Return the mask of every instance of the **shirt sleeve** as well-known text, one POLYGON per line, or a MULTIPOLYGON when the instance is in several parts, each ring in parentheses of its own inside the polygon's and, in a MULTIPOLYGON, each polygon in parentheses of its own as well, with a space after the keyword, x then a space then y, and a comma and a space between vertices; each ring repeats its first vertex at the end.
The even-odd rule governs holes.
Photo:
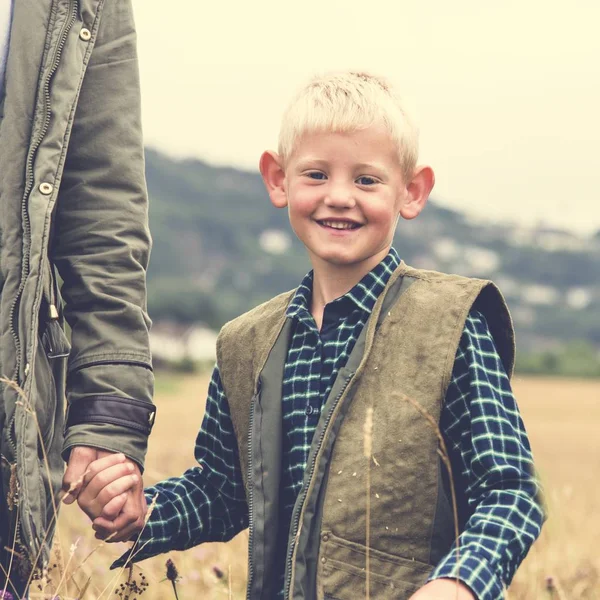
POLYGON ((227 541, 248 526, 248 509, 238 456, 237 443, 226 398, 220 376, 219 369, 215 366, 209 388, 204 419, 196 440, 195 457, 199 465, 186 471, 182 476, 164 480, 145 490, 148 506, 154 505, 146 525, 134 547, 125 555, 113 564, 113 568, 122 565, 129 556, 134 562, 172 550, 183 550, 207 541, 227 541))
POLYGON ((540 501, 541 490, 535 473, 530 445, 508 378, 483 315, 473 310, 467 320, 457 353, 452 376, 440 420, 440 428, 446 441, 452 469, 462 533, 459 538, 459 558, 454 546, 433 571, 429 580, 445 577, 458 578, 470 588, 479 600, 494 600, 504 597, 504 586, 508 586, 516 570, 540 532, 544 514, 540 501))

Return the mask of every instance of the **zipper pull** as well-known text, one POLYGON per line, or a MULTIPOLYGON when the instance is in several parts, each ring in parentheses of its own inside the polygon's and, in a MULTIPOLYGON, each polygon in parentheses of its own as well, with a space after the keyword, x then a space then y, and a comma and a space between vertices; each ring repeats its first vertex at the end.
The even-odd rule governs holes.
POLYGON ((52 320, 56 320, 59 318, 59 314, 57 308, 54 304, 50 304, 48 309, 49 317, 52 320))

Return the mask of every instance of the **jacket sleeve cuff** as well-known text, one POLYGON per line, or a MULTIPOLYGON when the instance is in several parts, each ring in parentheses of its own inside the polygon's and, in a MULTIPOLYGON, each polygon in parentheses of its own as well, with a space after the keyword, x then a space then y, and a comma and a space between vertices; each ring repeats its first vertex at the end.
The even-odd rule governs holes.
POLYGON ((93 447, 111 452, 122 453, 138 464, 142 473, 144 469, 144 463, 147 447, 147 435, 137 430, 122 426, 103 423, 83 423, 79 425, 74 425, 67 430, 63 446, 62 457, 67 463, 72 448, 79 446, 93 447))
POLYGON ((457 552, 453 549, 438 565, 429 577, 429 581, 441 578, 458 579, 470 589, 478 600, 496 600, 504 598, 504 586, 499 576, 491 569, 488 560, 469 551, 461 551, 457 562, 457 552))
POLYGON ((66 417, 65 438, 63 449, 63 457, 66 461, 73 446, 86 446, 123 453, 143 467, 148 435, 153 424, 155 408, 152 401, 154 379, 153 374, 149 367, 122 362, 125 358, 120 355, 103 355, 103 361, 100 356, 88 357, 85 364, 72 365, 67 381, 68 412, 66 417))
POLYGON ((93 423, 103 423, 117 425, 138 431, 146 436, 150 434, 155 419, 156 407, 149 402, 128 398, 106 395, 90 396, 69 404, 66 421, 66 429, 77 425, 93 423))

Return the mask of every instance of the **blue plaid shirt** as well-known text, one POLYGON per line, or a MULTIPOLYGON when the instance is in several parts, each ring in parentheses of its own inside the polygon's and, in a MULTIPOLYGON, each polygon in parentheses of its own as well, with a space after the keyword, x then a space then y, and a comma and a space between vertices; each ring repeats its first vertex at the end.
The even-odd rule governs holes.
MULTIPOLYGON (((451 551, 435 568, 429 579, 459 576, 481 600, 500 598, 530 546, 539 534, 543 518, 528 439, 506 374, 483 315, 473 310, 468 317, 456 356, 453 373, 440 418, 440 428, 446 440, 452 463, 461 516, 466 524, 460 538, 460 567, 456 563, 455 551, 451 551)), ((283 443, 281 522, 290 524, 292 510, 301 486, 312 438, 324 403, 339 369, 344 366, 360 333, 391 274, 400 262, 393 247, 386 258, 346 294, 326 305, 320 332, 310 312, 312 273, 308 274, 298 288, 286 312, 295 324, 287 355, 282 393, 283 443)), ((174 549, 182 550, 206 541, 226 541, 248 526, 248 508, 237 453, 237 444, 219 371, 216 365, 209 386, 205 416, 196 441, 195 455, 199 464, 180 477, 168 479, 146 490, 149 501, 157 494, 157 503, 136 547, 134 561, 174 549)), ((282 593, 284 576, 282 563, 279 572, 282 593)))

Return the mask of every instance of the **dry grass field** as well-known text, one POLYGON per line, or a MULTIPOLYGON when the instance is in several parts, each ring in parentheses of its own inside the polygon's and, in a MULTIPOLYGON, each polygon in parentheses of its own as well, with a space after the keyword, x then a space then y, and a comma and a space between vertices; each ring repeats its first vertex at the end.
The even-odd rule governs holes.
POLYGON ((537 465, 545 487, 549 518, 540 537, 521 566, 510 589, 510 600, 547 598, 568 599, 600 599, 600 554, 596 554, 600 531, 600 484, 598 477, 600 470, 600 381, 578 381, 532 378, 516 378, 514 387, 530 438, 537 465), (552 593, 547 588, 556 588, 552 593))
MULTIPOLYGON (((600 381, 577 381, 529 378, 516 378, 514 385, 540 471, 545 484, 550 517, 540 538, 519 570, 507 596, 512 600, 563 599, 600 599, 600 554, 595 553, 600 534, 600 484, 597 478, 600 471, 600 381)), ((93 539, 87 520, 74 506, 61 511, 59 535, 63 563, 68 563, 67 584, 61 584, 61 598, 141 598, 148 600, 175 598, 171 583, 165 579, 165 562, 168 557, 173 559, 181 575, 177 588, 179 600, 243 598, 245 589, 247 536, 245 532, 228 544, 207 544, 182 553, 173 553, 147 561, 134 569, 133 578, 140 586, 145 580, 149 584, 143 593, 128 594, 119 587, 126 579, 126 573, 117 581, 107 565, 127 547, 122 544, 100 544, 93 539), (84 594, 76 590, 88 585, 84 594)), ((161 376, 158 381, 156 401, 159 407, 156 425, 151 440, 145 479, 150 484, 166 476, 179 474, 194 463, 192 451, 196 433, 202 418, 207 378, 161 376)), ((60 577, 58 570, 54 569, 54 584, 60 577)))

